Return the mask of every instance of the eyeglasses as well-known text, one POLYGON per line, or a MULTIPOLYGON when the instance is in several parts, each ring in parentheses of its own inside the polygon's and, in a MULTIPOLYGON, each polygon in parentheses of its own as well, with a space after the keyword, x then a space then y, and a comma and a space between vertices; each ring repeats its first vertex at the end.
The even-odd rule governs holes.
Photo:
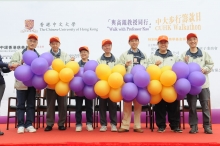
POLYGON ((27 40, 31 43, 37 43, 39 41, 35 40, 29 40, 31 39, 27 40))

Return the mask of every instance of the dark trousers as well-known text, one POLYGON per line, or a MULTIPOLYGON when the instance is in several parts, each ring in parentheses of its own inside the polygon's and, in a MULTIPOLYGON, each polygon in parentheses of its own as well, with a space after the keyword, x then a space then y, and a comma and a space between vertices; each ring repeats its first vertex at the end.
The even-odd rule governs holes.
POLYGON ((107 108, 108 106, 109 112, 110 123, 114 125, 117 125, 117 103, 111 101, 109 98, 105 99, 99 98, 99 108, 100 112, 99 110, 100 116, 100 122, 102 126, 107 126, 106 114, 107 108))
POLYGON ((32 126, 33 120, 34 122, 35 114, 36 90, 34 87, 28 87, 28 89, 26 90, 17 90, 17 110, 16 110, 18 122, 18 127, 23 127, 28 128, 26 127, 32 126), (26 111, 26 120, 24 123, 24 117, 26 111))
POLYGON ((166 128, 166 113, 168 113, 168 120, 170 124, 169 125, 171 128, 172 129, 179 127, 180 117, 180 110, 179 101, 177 100, 172 103, 168 103, 162 99, 159 103, 155 105, 156 124, 158 127, 162 128, 166 128))
POLYGON ((197 109, 196 110, 197 102, 197 96, 198 96, 198 98, 200 102, 202 108, 203 120, 203 127, 205 128, 210 127, 210 111, 209 107, 210 93, 209 88, 204 88, 206 89, 202 89, 202 90, 199 94, 199 95, 193 95, 188 94, 187 96, 187 100, 189 107, 189 124, 191 127, 198 124, 197 109))
POLYGON ((5 84, 1 84, 0 87, 0 107, 1 105, 1 101, 3 97, 5 89, 5 84))
POLYGON ((55 108, 56 101, 57 99, 59 116, 58 126, 63 126, 66 120, 67 112, 67 97, 65 96, 60 96, 54 91, 56 90, 47 89, 47 96, 46 94, 47 102, 47 110, 46 123, 47 125, 52 127, 54 125, 55 117, 55 108))
POLYGON ((90 100, 85 97, 80 97, 76 96, 76 111, 75 116, 76 122, 76 126, 81 126, 82 124, 82 110, 83 100, 85 100, 86 114, 86 124, 92 124, 93 122, 93 100, 90 100))

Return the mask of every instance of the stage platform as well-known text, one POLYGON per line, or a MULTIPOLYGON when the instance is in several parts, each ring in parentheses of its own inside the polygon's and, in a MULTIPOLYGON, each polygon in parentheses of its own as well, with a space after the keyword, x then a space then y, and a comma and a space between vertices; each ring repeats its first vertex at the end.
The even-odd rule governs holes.
POLYGON ((157 128, 152 132, 149 128, 144 128, 146 124, 141 124, 144 129, 144 133, 135 133, 132 128, 126 133, 110 132, 110 126, 107 132, 99 132, 100 127, 91 132, 86 131, 86 127, 84 123, 82 132, 75 132, 75 126, 73 122, 71 127, 64 131, 59 131, 55 125, 52 131, 46 133, 42 127, 38 129, 36 133, 30 133, 18 134, 16 133, 17 129, 13 128, 15 124, 11 124, 9 130, 5 130, 7 125, 3 124, 0 124, 0 129, 6 134, 0 137, 0 146, 61 146, 220 146, 220 124, 213 124, 213 134, 208 135, 204 133, 201 123, 199 126, 199 133, 195 134, 190 134, 188 133, 190 129, 188 125, 187 126, 183 133, 175 133, 168 128, 166 130, 164 133, 157 133, 157 128))

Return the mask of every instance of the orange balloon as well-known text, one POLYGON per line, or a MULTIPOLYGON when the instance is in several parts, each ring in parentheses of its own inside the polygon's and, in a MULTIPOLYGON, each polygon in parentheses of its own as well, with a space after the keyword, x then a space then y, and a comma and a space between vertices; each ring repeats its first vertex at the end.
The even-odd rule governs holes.
POLYGON ((151 80, 148 86, 147 87, 148 92, 152 95, 156 95, 160 93, 162 89, 162 83, 161 85, 160 81, 156 80, 151 80))
POLYGON ((105 80, 101 80, 99 81, 95 84, 94 89, 95 93, 99 96, 102 97, 106 96, 108 94, 110 90, 110 86, 109 86, 107 81, 105 80))
POLYGON ((64 62, 62 60, 58 58, 56 59, 54 59, 52 63, 52 68, 58 72, 60 72, 65 66, 64 62))
POLYGON ((111 74, 108 79, 108 83, 110 86, 110 87, 115 89, 119 88, 123 85, 124 81, 123 82, 123 77, 120 73, 116 72, 115 72, 111 74))
POLYGON ((64 68, 59 72, 59 76, 60 80, 67 83, 68 81, 69 83, 70 79, 71 81, 74 76, 74 74, 72 70, 73 69, 68 68, 64 68))
POLYGON ((123 98, 121 94, 121 88, 115 89, 112 88, 109 93, 109 97, 112 102, 120 102, 123 98))
POLYGON ((167 70, 165 71, 161 74, 160 81, 163 86, 168 86, 168 87, 173 85, 176 81, 177 80, 177 76, 176 76, 175 72, 174 72, 170 70, 167 70))
POLYGON ((157 104, 162 100, 162 96, 161 98, 160 94, 156 95, 152 95, 151 98, 150 103, 153 104, 157 104))
POLYGON ((105 64, 99 64, 96 68, 95 72, 96 72, 97 77, 102 80, 108 80, 109 75, 110 77, 111 71, 111 70, 109 66, 105 64))
POLYGON ((44 81, 48 84, 56 84, 59 80, 59 75, 57 71, 53 70, 47 70, 49 71, 45 72, 44 77, 44 81))
POLYGON ((100 98, 105 99, 109 98, 109 94, 108 94, 104 96, 100 96, 100 98))
POLYGON ((162 90, 160 94, 164 101, 165 101, 169 103, 170 103, 174 102, 177 98, 177 94, 174 88, 175 87, 170 86, 170 87, 163 86, 162 90))
POLYGON ((123 77, 126 73, 126 69, 125 66, 124 66, 120 64, 116 65, 113 67, 111 72, 113 72, 111 73, 117 72, 121 74, 123 77))
POLYGON ((147 67, 146 71, 148 72, 150 76, 150 80, 159 80, 160 78, 161 73, 161 69, 156 65, 149 65, 151 66, 147 67))
POLYGON ((48 84, 48 87, 51 89, 55 89, 56 84, 51 84, 53 85, 48 84))
POLYGON ((172 67, 170 66, 163 66, 161 69, 161 73, 162 73, 167 70, 172 70, 172 67))
POLYGON ((61 81, 60 81, 56 84, 55 89, 56 93, 60 96, 64 96, 68 95, 69 91, 70 91, 69 86, 69 84, 61 81))
POLYGON ((80 68, 80 67, 78 63, 79 62, 74 61, 70 61, 66 64, 66 68, 68 68, 72 69, 72 70, 75 76, 76 73, 77 74, 80 68))

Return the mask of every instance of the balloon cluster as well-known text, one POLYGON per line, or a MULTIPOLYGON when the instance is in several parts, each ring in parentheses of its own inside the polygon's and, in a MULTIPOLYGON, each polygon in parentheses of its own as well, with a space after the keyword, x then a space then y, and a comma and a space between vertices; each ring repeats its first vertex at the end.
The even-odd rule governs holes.
POLYGON ((126 71, 125 67, 122 65, 117 65, 115 66, 111 69, 108 65, 104 64, 99 64, 96 69, 96 71, 95 71, 97 76, 100 80, 95 84, 94 89, 96 94, 102 98, 105 99, 109 97, 111 101, 116 102, 118 102, 122 100, 121 90, 122 90, 121 88, 123 85, 124 84, 123 77, 125 75, 126 71))
POLYGON ((146 89, 150 81, 150 77, 148 73, 146 71, 144 66, 140 65, 135 65, 131 70, 131 72, 126 74, 125 73, 124 79, 125 83, 123 87, 122 86, 122 91, 121 91, 123 99, 125 102, 129 102, 135 99, 136 97, 137 102, 143 105, 145 105, 149 103, 151 99, 151 97, 149 93, 146 89))
POLYGON ((184 98, 188 93, 192 95, 196 95, 200 93, 202 89, 201 85, 202 86, 205 83, 206 79, 205 75, 201 72, 201 68, 198 64, 193 62, 188 64, 187 64, 183 62, 178 62, 173 65, 172 69, 176 74, 177 76, 177 80, 174 86, 175 89, 177 93, 177 99, 180 100, 184 99, 184 98))
POLYGON ((29 87, 33 86, 37 89, 44 89, 47 85, 47 84, 44 80, 44 76, 43 78, 44 73, 48 70, 53 60, 53 56, 49 53, 50 52, 44 53, 38 57, 38 55, 36 52, 28 50, 23 53, 23 57, 22 58, 24 65, 22 65, 17 68, 16 69, 14 73, 15 78, 18 80, 23 82, 23 84, 29 87))

